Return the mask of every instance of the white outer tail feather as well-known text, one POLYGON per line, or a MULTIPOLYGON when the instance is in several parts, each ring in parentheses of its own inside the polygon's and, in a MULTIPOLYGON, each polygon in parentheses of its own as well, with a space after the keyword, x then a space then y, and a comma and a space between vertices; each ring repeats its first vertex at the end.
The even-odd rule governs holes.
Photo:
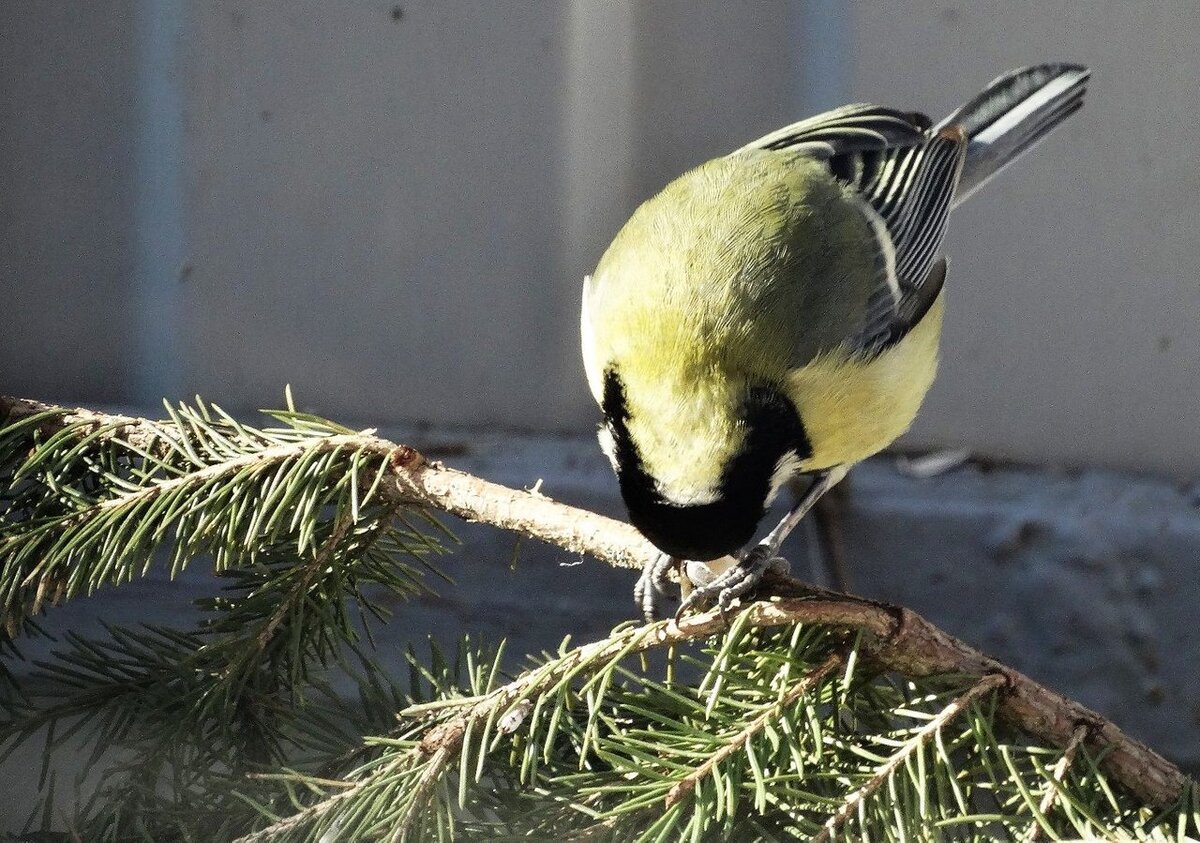
POLYGON ((955 124, 961 125, 968 134, 969 142, 962 174, 954 200, 954 207, 962 203, 1007 166, 1039 142, 1056 126, 1081 106, 1090 72, 1081 65, 1062 64, 1033 66, 1009 73, 993 81, 982 94, 944 119, 933 131, 955 124), (1049 77, 1031 90, 1020 91, 1039 75, 1049 77), (1010 96, 1015 101, 1004 106, 996 116, 989 113, 1010 96))

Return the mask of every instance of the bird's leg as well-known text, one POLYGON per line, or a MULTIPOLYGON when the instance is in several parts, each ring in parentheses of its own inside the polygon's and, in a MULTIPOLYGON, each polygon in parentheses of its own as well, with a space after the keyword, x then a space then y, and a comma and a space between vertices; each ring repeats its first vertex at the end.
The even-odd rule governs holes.
POLYGON ((639 606, 647 623, 653 621, 657 615, 659 598, 667 593, 669 585, 668 575, 672 569, 678 567, 681 561, 666 554, 659 554, 655 559, 645 565, 640 576, 635 585, 634 594, 635 601, 639 606))
POLYGON ((825 584, 839 592, 849 591, 849 568, 844 540, 843 521, 843 510, 846 504, 847 483, 843 482, 815 502, 812 512, 819 554, 826 578, 825 584))
POLYGON ((759 544, 742 554, 738 564, 725 572, 711 582, 694 590, 683 602, 676 614, 677 618, 698 605, 715 598, 721 613, 727 611, 733 601, 755 587, 769 570, 787 571, 786 561, 778 556, 780 546, 818 499, 841 480, 847 474, 848 466, 837 466, 819 473, 807 492, 759 544))

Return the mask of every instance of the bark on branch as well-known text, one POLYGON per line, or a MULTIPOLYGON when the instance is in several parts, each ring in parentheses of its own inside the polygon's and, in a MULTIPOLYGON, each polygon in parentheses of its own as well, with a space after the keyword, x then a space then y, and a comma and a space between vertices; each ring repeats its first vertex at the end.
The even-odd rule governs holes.
MULTIPOLYGON (((1107 751, 1102 761, 1105 771, 1148 805, 1166 808, 1178 799, 1189 780, 1175 766, 1095 712, 1038 683, 946 633, 910 609, 815 588, 797 580, 778 576, 767 579, 759 591, 760 600, 742 608, 756 625, 769 626, 802 622, 853 628, 869 633, 871 657, 883 668, 910 677, 950 673, 979 677, 998 674, 1005 679, 999 711, 1004 718, 1034 737, 1061 748, 1072 746, 1081 726, 1085 728, 1084 745, 1093 752, 1107 751)), ((344 438, 387 458, 390 475, 384 493, 395 504, 417 505, 446 512, 468 521, 484 523, 555 545, 575 554, 587 554, 614 566, 639 568, 657 557, 657 551, 627 524, 554 501, 538 492, 514 490, 428 460, 415 450, 366 433, 344 438)), ((74 409, 54 422, 58 426, 81 423, 96 427, 118 425, 123 436, 152 441, 164 428, 147 420, 74 409)), ((0 427, 54 408, 38 402, 0 396, 0 427)), ((724 624, 719 616, 703 615, 688 618, 666 635, 689 639, 719 632, 724 624)))

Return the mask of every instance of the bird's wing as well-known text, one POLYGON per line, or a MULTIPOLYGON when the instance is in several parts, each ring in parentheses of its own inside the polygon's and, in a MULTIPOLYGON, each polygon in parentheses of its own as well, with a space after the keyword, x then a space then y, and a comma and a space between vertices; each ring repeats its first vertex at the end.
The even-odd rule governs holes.
POLYGON ((874 231, 878 248, 876 282, 869 298, 860 330, 850 338, 852 346, 867 353, 877 353, 901 339, 924 315, 938 295, 945 277, 945 264, 938 256, 966 151, 966 137, 955 127, 948 127, 913 147, 856 153, 831 159, 831 171, 853 188, 862 202, 863 212, 874 231))
POLYGON ((877 277, 858 328, 846 339, 853 348, 872 355, 898 341, 918 322, 935 300, 945 278, 945 265, 937 259, 968 141, 956 125, 948 125, 931 134, 929 120, 923 115, 862 104, 846 106, 780 129, 739 150, 786 150, 827 161, 833 175, 852 189, 874 234, 877 248, 877 277))
POLYGON ((775 131, 735 151, 733 155, 750 150, 785 150, 804 153, 823 159, 865 151, 914 146, 926 140, 931 121, 922 114, 902 112, 866 104, 852 104, 808 118, 775 131))

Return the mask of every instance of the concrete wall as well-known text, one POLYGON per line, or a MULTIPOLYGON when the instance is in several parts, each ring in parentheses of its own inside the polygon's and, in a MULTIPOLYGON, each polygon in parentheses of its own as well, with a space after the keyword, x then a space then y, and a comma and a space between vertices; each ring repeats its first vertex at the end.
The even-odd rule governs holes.
POLYGON ((804 113, 856 97, 943 113, 1005 68, 1050 57, 1086 60, 1097 74, 1086 111, 958 215, 950 229, 951 291, 942 376, 909 444, 955 446, 1026 460, 1095 463, 1194 474, 1200 467, 1191 432, 1200 408, 1196 187, 1189 119, 1198 103, 1200 8, 1190 3, 1132 4, 1087 2, 979 4, 912 2, 610 3, 327 2, 322 3, 146 0, 121 4, 7 3, 0 7, 0 148, 0 389, 49 398, 155 403, 158 396, 201 393, 235 411, 278 404, 287 382, 305 406, 352 421, 484 424, 552 431, 585 429, 594 420, 576 351, 578 283, 632 207, 676 173, 804 113))
POLYGON ((195 16, 194 76, 188 98, 191 244, 184 305, 188 387, 243 407, 275 402, 283 383, 323 410, 361 419, 419 419, 553 429, 581 428, 592 420, 576 354, 579 284, 640 194, 691 164, 736 145, 747 131, 765 130, 789 116, 788 31, 772 25, 787 12, 783 3, 765 4, 751 15, 715 2, 703 17, 683 3, 597 8, 596 4, 505 4, 483 12, 477 4, 406 5, 399 21, 372 4, 329 4, 316 11, 277 1, 232 9, 223 3, 195 16), (724 47, 741 61, 736 75, 710 59, 724 47))
POLYGON ((441 423, 465 413, 478 422, 557 423, 544 385, 565 380, 564 355, 545 352, 569 346, 574 330, 568 297, 561 292, 559 180, 566 7, 506 3, 480 15, 475 4, 409 4, 398 21, 383 4, 337 3, 301 6, 284 0, 255 4, 211 3, 195 13, 188 143, 191 272, 184 288, 186 386, 242 407, 278 403, 281 385, 290 382, 303 401, 353 418, 424 418, 441 423))
POLYGON ((133 3, 20 2, 0 4, 0 390, 30 395, 60 395, 96 401, 117 400, 128 396, 135 355, 132 296, 134 219, 135 51, 131 33, 133 3))
POLYGON ((1130 466, 1194 475, 1200 464, 1195 422, 1200 415, 1200 167, 1196 165, 1194 116, 1200 109, 1200 4, 1180 0, 1160 3, 1078 2, 955 3, 875 2, 855 5, 855 96, 910 103, 940 116, 1001 69, 1053 57, 1082 61, 1095 70, 1087 104, 1064 128, 955 215, 947 245, 951 266, 942 372, 916 429, 915 443, 961 442, 980 450, 1027 459, 1130 466))

